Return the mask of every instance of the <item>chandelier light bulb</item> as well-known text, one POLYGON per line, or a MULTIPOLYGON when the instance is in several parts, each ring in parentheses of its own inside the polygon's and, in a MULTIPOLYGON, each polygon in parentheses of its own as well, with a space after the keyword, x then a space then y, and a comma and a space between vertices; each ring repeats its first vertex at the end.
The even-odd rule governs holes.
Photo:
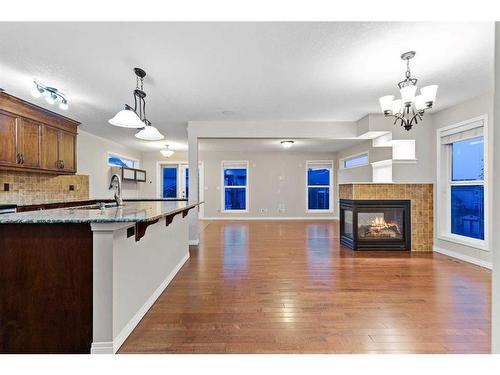
POLYGON ((392 102, 392 112, 393 114, 397 114, 401 112, 402 105, 402 101, 401 99, 397 99, 392 102))
POLYGON ((379 98, 380 105, 382 112, 386 113, 392 110, 392 103, 394 99, 394 96, 392 95, 389 95, 379 98))
POLYGON ((417 111, 421 111, 426 109, 428 108, 426 104, 425 97, 424 99, 423 95, 416 95, 414 99, 415 109, 416 107, 417 111))
POLYGON ((430 103, 431 104, 427 106, 433 106, 431 105, 435 102, 438 88, 438 85, 430 85, 424 87, 420 89, 420 91, 425 100, 426 103, 430 103))
POLYGON ((402 101, 406 106, 410 106, 413 101, 416 93, 417 87, 418 86, 412 85, 408 86, 406 86, 400 89, 400 90, 402 101))

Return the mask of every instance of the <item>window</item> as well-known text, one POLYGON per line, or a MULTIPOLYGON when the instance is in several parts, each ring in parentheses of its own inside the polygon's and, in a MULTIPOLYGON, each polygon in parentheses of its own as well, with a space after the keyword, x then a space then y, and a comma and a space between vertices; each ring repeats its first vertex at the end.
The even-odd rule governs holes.
POLYGON ((177 198, 177 174, 178 170, 177 166, 166 166, 162 168, 162 198, 177 198))
POLYGON ((222 192, 223 212, 246 212, 248 209, 248 162, 222 162, 222 168, 223 190, 222 192))
POLYGON ((107 161, 109 166, 116 166, 120 167, 137 168, 138 166, 138 160, 126 157, 117 154, 109 153, 108 151, 107 157, 107 161))
POLYGON ((332 162, 328 161, 329 162, 307 162, 307 211, 332 211, 332 162))
POLYGON ((364 153, 356 155, 355 155, 341 160, 341 168, 345 169, 358 167, 368 165, 369 161, 369 157, 368 153, 364 153))
POLYGON ((438 189, 444 194, 443 199, 444 204, 438 201, 438 221, 440 237, 450 240, 481 248, 487 248, 486 243, 487 232, 486 175, 484 126, 485 119, 475 120, 442 129, 438 134, 438 139, 440 144, 438 189))

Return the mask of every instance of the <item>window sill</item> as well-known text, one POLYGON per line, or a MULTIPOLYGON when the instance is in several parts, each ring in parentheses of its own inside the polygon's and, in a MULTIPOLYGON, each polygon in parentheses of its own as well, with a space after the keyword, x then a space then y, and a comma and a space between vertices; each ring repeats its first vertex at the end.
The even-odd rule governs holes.
POLYGON ((464 236, 455 235, 447 233, 445 234, 439 234, 437 237, 438 239, 459 244, 475 248, 484 251, 490 251, 487 245, 487 244, 486 240, 480 240, 470 239, 464 236))
POLYGON ((225 214, 238 213, 247 213, 250 211, 246 210, 222 210, 219 212, 225 214))
POLYGON ((321 209, 308 209, 304 212, 309 213, 333 213, 334 211, 333 209, 329 209, 325 210, 321 209))

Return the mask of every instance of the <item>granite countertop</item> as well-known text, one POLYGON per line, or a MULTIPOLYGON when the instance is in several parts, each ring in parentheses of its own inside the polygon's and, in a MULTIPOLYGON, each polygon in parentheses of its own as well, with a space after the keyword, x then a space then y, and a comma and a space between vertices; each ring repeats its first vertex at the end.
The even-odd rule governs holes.
POLYGON ((85 206, 24 212, 0 215, 0 224, 25 223, 102 223, 125 222, 146 222, 155 220, 162 217, 192 208, 203 202, 191 204, 185 201, 126 201, 122 207, 109 207, 102 210, 93 206, 85 206))

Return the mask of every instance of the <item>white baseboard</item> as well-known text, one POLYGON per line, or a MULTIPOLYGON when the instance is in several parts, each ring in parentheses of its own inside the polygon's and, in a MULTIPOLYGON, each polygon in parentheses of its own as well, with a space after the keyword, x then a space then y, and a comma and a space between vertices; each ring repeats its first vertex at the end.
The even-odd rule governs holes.
MULTIPOLYGON (((112 353, 116 353, 123 343, 157 299, 179 271, 187 260, 188 260, 190 255, 188 251, 187 253, 180 261, 166 278, 160 285, 153 293, 143 305, 115 338, 112 344, 112 353)), ((98 344, 104 344, 102 343, 95 343, 98 344)), ((94 343, 91 345, 94 346, 94 343)))
POLYGON ((91 345, 91 354, 113 354, 115 353, 113 349, 113 342, 93 342, 91 345))
POLYGON ((492 268, 492 262, 490 262, 479 259, 466 255, 462 254, 449 250, 444 249, 436 246, 433 246, 433 251, 451 257, 470 263, 486 268, 491 270, 492 268))
POLYGON ((227 217, 204 217, 202 220, 212 221, 213 220, 232 221, 259 220, 277 221, 282 220, 338 220, 339 218, 338 216, 326 217, 309 217, 311 216, 305 217, 233 217, 229 216, 227 217))
POLYGON ((192 246, 198 246, 199 244, 199 239, 195 240, 189 240, 189 245, 192 246))

